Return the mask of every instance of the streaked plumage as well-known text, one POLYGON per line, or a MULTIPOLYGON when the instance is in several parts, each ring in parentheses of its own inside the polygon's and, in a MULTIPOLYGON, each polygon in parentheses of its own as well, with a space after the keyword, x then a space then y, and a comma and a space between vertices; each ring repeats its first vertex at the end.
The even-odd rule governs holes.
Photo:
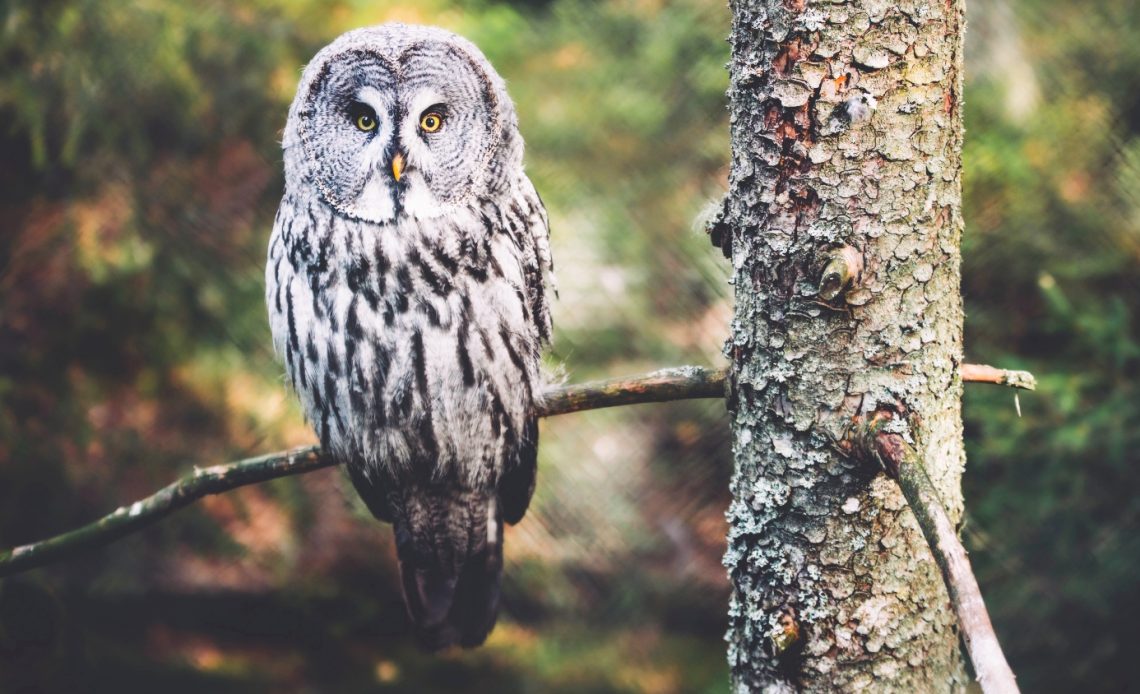
POLYGON ((419 638, 428 648, 481 644, 495 621, 502 561, 502 524, 521 520, 534 488, 538 431, 533 404, 541 392, 540 351, 552 331, 544 280, 551 269, 545 209, 522 168, 523 145, 513 105, 500 78, 474 44, 441 29, 392 24, 348 32, 318 53, 303 73, 283 137, 286 185, 269 246, 267 300, 275 347, 324 447, 345 462, 353 483, 374 515, 394 525, 406 602, 419 638))

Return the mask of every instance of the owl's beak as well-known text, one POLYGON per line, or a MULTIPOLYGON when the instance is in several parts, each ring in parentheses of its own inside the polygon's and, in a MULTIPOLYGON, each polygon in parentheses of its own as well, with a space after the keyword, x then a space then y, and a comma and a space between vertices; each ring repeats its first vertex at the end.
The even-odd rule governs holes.
POLYGON ((405 165, 405 160, 403 154, 398 151, 392 158, 391 166, 394 179, 398 182, 402 175, 405 165))

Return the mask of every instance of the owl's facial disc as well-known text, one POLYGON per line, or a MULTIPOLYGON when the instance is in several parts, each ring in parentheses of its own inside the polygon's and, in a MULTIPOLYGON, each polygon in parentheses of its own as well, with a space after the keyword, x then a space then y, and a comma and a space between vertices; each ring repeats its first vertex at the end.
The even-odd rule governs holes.
POLYGON ((395 56, 365 49, 349 50, 330 58, 313 81, 300 118, 300 131, 317 189, 328 204, 343 215, 378 224, 390 224, 402 218, 427 219, 440 217, 483 191, 487 168, 499 144, 497 108, 490 81, 470 56, 448 43, 428 41, 409 46, 395 56))

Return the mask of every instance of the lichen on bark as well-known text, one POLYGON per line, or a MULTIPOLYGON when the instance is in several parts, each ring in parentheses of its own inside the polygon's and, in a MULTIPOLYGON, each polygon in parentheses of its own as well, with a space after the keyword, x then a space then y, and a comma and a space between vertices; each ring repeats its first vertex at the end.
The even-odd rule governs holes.
POLYGON ((955 522, 961 515, 960 477, 964 460, 960 415, 962 307, 959 288, 962 0, 829 2, 798 0, 734 0, 730 99, 733 150, 729 197, 712 235, 733 262, 736 306, 727 352, 733 362, 730 390, 735 460, 726 564, 734 586, 727 638, 734 685, 740 691, 822 690, 953 691, 966 683, 954 617, 931 554, 895 484, 837 448, 853 418, 880 408, 902 409, 934 483, 955 522), (827 300, 818 295, 821 274, 836 250, 848 246, 862 254, 861 277, 827 300))

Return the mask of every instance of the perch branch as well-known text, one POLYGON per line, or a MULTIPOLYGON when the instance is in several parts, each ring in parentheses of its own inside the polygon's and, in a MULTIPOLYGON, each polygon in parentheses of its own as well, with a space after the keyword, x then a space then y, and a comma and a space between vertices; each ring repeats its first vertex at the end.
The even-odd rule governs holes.
POLYGON ((968 652, 980 685, 984 694, 1011 694, 1019 691, 1014 675, 1003 654, 965 550, 946 512, 936 489, 927 475, 918 453, 900 432, 889 431, 890 413, 878 413, 865 427, 858 442, 864 453, 877 459, 889 476, 897 481, 915 517, 939 567, 959 623, 968 652))
MULTIPOLYGON (((285 476, 300 474, 335 465, 336 461, 322 454, 318 446, 309 446, 215 466, 200 468, 153 494, 79 528, 48 539, 0 552, 0 578, 48 564, 84 549, 105 545, 152 524, 203 497, 285 476)), ((726 371, 697 367, 679 367, 660 370, 644 375, 548 389, 539 406, 539 415, 545 417, 614 406, 685 399, 723 397, 726 371)))
POLYGON ((547 417, 587 410, 634 404, 689 399, 724 397, 727 369, 714 369, 691 366, 685 366, 660 370, 641 376, 589 382, 583 384, 549 389, 544 394, 543 400, 539 407, 540 416, 547 417))
POLYGON ((0 578, 51 563, 83 549, 105 545, 152 524, 203 497, 280 477, 303 473, 334 465, 334 461, 322 455, 317 446, 309 446, 221 465, 199 468, 155 493, 77 529, 37 542, 0 552, 0 578))
MULTIPOLYGON (((310 446, 211 467, 199 468, 150 496, 123 507, 91 523, 48 539, 7 550, 0 550, 0 578, 48 564, 81 550, 104 545, 152 524, 203 497, 280 477, 304 473, 337 464, 314 446, 310 446)), ((686 399, 724 397, 727 370, 687 366, 660 370, 644 375, 552 388, 545 391, 537 413, 545 417, 616 406, 686 399)), ((1003 372, 994 368, 963 365, 963 380, 1002 383, 1017 387, 1032 388, 1032 376, 1024 372, 1003 372), (993 380, 991 372, 1024 375, 1018 379, 993 380), (979 369, 983 369, 988 378, 971 377, 979 369)))

